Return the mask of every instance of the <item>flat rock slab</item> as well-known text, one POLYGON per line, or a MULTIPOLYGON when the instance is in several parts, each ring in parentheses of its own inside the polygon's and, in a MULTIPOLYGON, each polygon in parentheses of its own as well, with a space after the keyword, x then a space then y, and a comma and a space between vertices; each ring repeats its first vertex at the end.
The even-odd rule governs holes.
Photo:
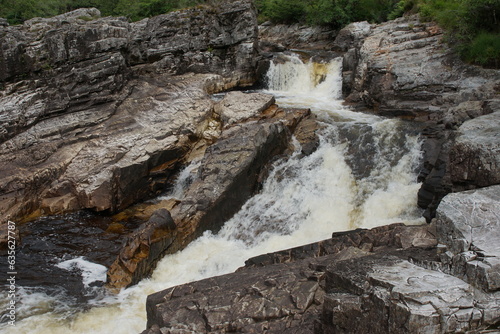
POLYGON ((467 280, 476 286, 489 291, 500 290, 500 185, 475 190, 449 194, 444 197, 437 210, 437 228, 439 242, 447 246, 448 250, 443 256, 443 260, 454 261, 460 261, 465 262, 467 280))
POLYGON ((325 332, 346 333, 459 333, 485 327, 491 324, 490 313, 495 312, 497 322, 500 315, 496 297, 478 294, 474 287, 460 279, 441 272, 422 268, 396 256, 378 254, 334 263, 327 268, 326 287, 328 291, 323 305, 325 332))

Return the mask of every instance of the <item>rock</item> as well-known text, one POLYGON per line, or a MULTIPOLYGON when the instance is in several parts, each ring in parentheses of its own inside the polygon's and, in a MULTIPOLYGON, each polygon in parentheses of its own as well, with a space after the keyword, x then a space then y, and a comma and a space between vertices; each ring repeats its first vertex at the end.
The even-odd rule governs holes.
POLYGON ((255 81, 257 28, 255 10, 250 1, 242 0, 221 4, 205 5, 132 23, 123 18, 101 17, 97 9, 82 9, 48 19, 35 18, 22 25, 3 27, 0 42, 3 46, 0 58, 0 153, 2 157, 0 164, 0 221, 8 216, 15 220, 29 219, 41 215, 67 212, 85 208, 113 212, 156 194, 168 185, 171 174, 179 167, 194 144, 209 135, 214 103, 207 94, 242 85, 249 85, 255 81))
POLYGON ((353 245, 361 246, 363 240, 390 247, 397 244, 398 234, 408 228, 408 237, 413 229, 428 229, 428 226, 416 227, 406 227, 400 223, 389 226, 368 230, 361 230, 334 234, 331 239, 281 252, 268 254, 268 258, 273 258, 279 261, 270 261, 254 258, 235 273, 207 279, 175 287, 150 295, 147 300, 148 329, 142 333, 152 333, 156 330, 174 332, 184 330, 199 333, 226 332, 255 333, 321 333, 322 328, 320 323, 323 299, 325 292, 325 269, 330 262, 365 257, 368 253, 353 245))
POLYGON ((134 284, 142 279, 142 273, 149 272, 155 268, 145 267, 145 265, 156 261, 161 258, 165 249, 172 244, 174 237, 172 232, 176 227, 175 223, 172 218, 169 211, 165 209, 157 209, 153 214, 146 224, 142 225, 128 237, 117 259, 111 266, 107 273, 108 281, 114 282, 113 287, 118 288, 134 284))
POLYGON ((223 125, 227 127, 236 123, 239 123, 249 118, 254 117, 261 113, 275 103, 274 95, 259 93, 245 93, 237 91, 233 91, 226 94, 223 99, 215 107, 215 113, 220 119, 223 125))
POLYGON ((345 52, 353 48, 359 47, 360 43, 370 34, 371 30, 371 25, 366 21, 361 22, 353 22, 341 29, 335 38, 334 44, 334 48, 336 51, 345 52))
POLYGON ((428 270, 412 264, 396 256, 371 255, 355 259, 340 261, 329 266, 326 271, 326 293, 323 305, 324 333, 450 333, 465 332, 486 327, 492 323, 483 317, 485 303, 494 308, 495 299, 476 295, 473 288, 464 281, 438 271, 428 270))
MULTIPOLYGON (((347 52, 343 70, 353 74, 346 74, 351 80, 346 101, 355 105, 372 109, 375 113, 424 121, 453 123, 454 114, 463 113, 455 109, 459 104, 466 102, 473 105, 489 99, 497 99, 495 91, 500 79, 500 71, 483 69, 464 64, 455 57, 451 49, 442 42, 442 30, 433 22, 422 23, 417 16, 408 16, 370 27, 366 24, 359 23, 351 24, 338 33, 337 48, 347 52)), ((475 107, 476 111, 471 110, 468 117, 485 112, 475 107)), ((459 115, 457 122, 463 121, 459 115)))
POLYGON ((499 219, 500 211, 498 204, 500 200, 500 184, 490 187, 457 193, 449 194, 441 201, 437 211, 437 220, 436 224, 440 243, 446 246, 447 251, 443 250, 442 262, 449 264, 450 273, 462 278, 478 288, 488 291, 500 291, 500 223, 499 219))
MULTIPOLYGON (((423 167, 419 176, 422 186, 419 192, 419 206, 426 210, 424 214, 428 222, 435 216, 435 211, 442 197, 453 190, 461 190, 472 187, 478 182, 483 186, 496 183, 493 177, 482 174, 479 178, 491 178, 491 181, 479 181, 463 179, 470 167, 465 165, 470 164, 472 169, 476 167, 490 171, 489 165, 476 166, 477 162, 469 162, 479 150, 456 146, 465 153, 455 154, 456 150, 451 151, 452 141, 455 136, 454 130, 467 120, 491 113, 498 110, 499 101, 497 92, 500 81, 500 71, 480 68, 466 64, 459 60, 453 50, 442 41, 443 34, 440 28, 434 22, 422 22, 416 14, 376 25, 370 25, 365 22, 351 24, 340 31, 336 38, 334 49, 344 52, 343 69, 343 91, 346 103, 357 109, 382 115, 425 122, 423 133, 424 139, 423 147, 424 153, 423 167), (455 171, 455 176, 450 175, 451 170, 455 171)), ((485 157, 488 163, 495 159, 485 157)), ((471 175, 477 174, 471 171, 471 175)))
POLYGON ((327 50, 331 49, 333 41, 336 35, 336 31, 326 27, 314 27, 302 26, 297 24, 291 25, 279 25, 263 24, 259 26, 259 39, 260 49, 265 52, 271 52, 282 51, 286 49, 323 50, 327 50))
POLYGON ((451 180, 455 189, 460 190, 475 187, 483 187, 498 184, 500 183, 500 110, 490 114, 469 120, 462 124, 458 130, 456 139, 451 149, 449 158, 450 162, 449 166, 450 170, 451 180))
MULTIPOLYGON (((270 118, 260 121, 252 121, 231 127, 223 131, 221 136, 216 143, 208 147, 202 160, 196 177, 185 193, 184 198, 170 211, 177 227, 170 233, 163 235, 164 239, 151 240, 151 244, 146 242, 143 252, 137 253, 136 241, 124 246, 115 262, 109 270, 108 279, 109 286, 118 289, 135 283, 140 278, 146 277, 156 265, 160 254, 173 253, 185 247, 193 240, 208 230, 217 231, 222 225, 226 221, 238 211, 245 202, 259 187, 260 174, 272 160, 276 156, 283 153, 288 146, 291 134, 290 129, 295 126, 294 122, 289 122, 290 130, 282 118, 270 118), (156 253, 151 255, 149 249, 157 249, 156 253)), ((289 118, 294 118, 296 123, 309 114, 307 110, 298 110, 290 113, 289 118)))
POLYGON ((447 195, 439 206, 437 219, 430 225, 410 226, 399 224, 378 227, 371 230, 359 230, 334 233, 331 239, 283 251, 263 255, 250 259, 235 273, 186 284, 155 293, 147 298, 148 328, 143 333, 192 331, 200 333, 237 331, 243 333, 400 333, 487 333, 497 328, 500 321, 500 293, 498 285, 498 230, 498 204, 500 197, 500 185, 477 190, 447 195))

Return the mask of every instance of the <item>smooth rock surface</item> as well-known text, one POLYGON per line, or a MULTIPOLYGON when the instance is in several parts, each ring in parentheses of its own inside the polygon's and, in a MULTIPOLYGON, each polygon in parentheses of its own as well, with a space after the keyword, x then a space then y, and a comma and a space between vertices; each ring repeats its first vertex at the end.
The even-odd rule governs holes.
POLYGON ((463 123, 459 128, 457 132, 457 136, 450 152, 450 169, 451 179, 456 189, 471 187, 484 187, 500 183, 500 109, 494 113, 469 120, 463 123))

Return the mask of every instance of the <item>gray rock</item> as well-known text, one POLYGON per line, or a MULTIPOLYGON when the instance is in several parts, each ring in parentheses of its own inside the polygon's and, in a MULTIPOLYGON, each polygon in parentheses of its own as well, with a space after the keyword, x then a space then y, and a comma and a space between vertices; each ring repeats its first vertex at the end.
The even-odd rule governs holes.
POLYGON ((275 103, 274 96, 268 94, 258 93, 243 93, 238 91, 234 91, 226 94, 223 99, 215 107, 215 113, 220 119, 223 125, 228 126, 235 124, 258 115, 275 103))
POLYGON ((364 21, 362 22, 354 22, 341 29, 337 35, 334 42, 334 49, 338 51, 346 52, 354 48, 359 47, 360 43, 370 34, 371 30, 371 26, 368 22, 364 21))
POLYGON ((485 328, 493 323, 484 318, 486 304, 489 310, 495 310, 495 299, 478 295, 472 286, 459 279, 441 272, 422 268, 398 257, 392 256, 371 255, 360 258, 337 262, 327 268, 326 281, 326 291, 333 290, 325 296, 323 305, 324 333, 458 333, 485 328))
POLYGON ((450 151, 450 171, 451 179, 456 189, 461 189, 469 187, 483 187, 500 183, 500 110, 496 112, 467 121, 461 125, 457 132, 457 137, 450 151))
POLYGON ((449 194, 441 201, 437 211, 437 228, 439 242, 447 246, 448 252, 443 252, 442 261, 449 265, 449 269, 453 274, 466 280, 471 284, 486 291, 495 291, 500 290, 500 209, 498 205, 500 201, 500 185, 480 189, 449 194))
POLYGON ((354 71, 346 100, 354 105, 367 106, 377 113, 414 119, 421 121, 450 122, 457 110, 447 111, 461 103, 469 101, 482 101, 496 97, 494 88, 500 80, 500 71, 483 69, 465 64, 455 58, 451 49, 442 42, 442 30, 433 22, 422 23, 417 16, 410 16, 372 26, 368 34, 368 27, 356 29, 352 24, 339 33, 338 47, 345 51, 355 48, 356 52, 347 52, 351 59, 353 54, 357 59, 348 61, 349 66, 344 71, 354 71))
POLYGON ((102 17, 97 9, 82 9, 48 19, 36 18, 21 25, 2 28, 0 58, 0 153, 2 157, 0 164, 0 221, 10 215, 11 219, 29 219, 40 215, 66 212, 86 208, 102 211, 118 211, 139 200, 153 196, 167 185, 171 174, 198 140, 211 136, 209 129, 213 111, 213 103, 207 94, 255 82, 257 27, 255 9, 249 0, 201 6, 131 23, 124 18, 102 17), (196 76, 185 72, 204 73, 196 76), (183 77, 172 77, 183 73, 183 77))
POLYGON ((318 50, 327 50, 331 49, 336 33, 336 31, 326 27, 310 27, 297 24, 291 25, 285 25, 281 24, 277 25, 265 24, 259 25, 259 40, 260 46, 263 51, 271 51, 275 50, 282 51, 286 48, 291 49, 318 50))
POLYGON ((189 331, 199 333, 216 333, 232 331, 242 333, 461 333, 472 331, 487 332, 488 327, 494 327, 500 319, 499 295, 482 293, 463 280, 437 270, 422 268, 425 262, 434 261, 438 258, 435 249, 426 249, 429 245, 418 246, 423 235, 430 239, 435 232, 431 226, 405 226, 400 223, 369 230, 363 230, 335 233, 332 238, 321 242, 254 258, 235 273, 194 282, 175 287, 150 295, 147 300, 148 328, 144 333, 189 331), (374 245, 369 251, 365 250, 368 243, 374 245))

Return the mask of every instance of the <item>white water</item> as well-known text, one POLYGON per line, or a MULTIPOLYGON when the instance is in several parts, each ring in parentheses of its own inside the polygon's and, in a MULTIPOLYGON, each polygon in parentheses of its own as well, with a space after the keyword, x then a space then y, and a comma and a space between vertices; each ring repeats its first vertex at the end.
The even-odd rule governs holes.
MULTIPOLYGON (((250 199, 234 217, 228 221, 217 235, 207 232, 181 252, 162 259, 151 277, 113 297, 98 301, 107 305, 71 315, 56 298, 37 293, 21 292, 21 305, 26 305, 21 315, 26 318, 17 322, 14 333, 140 333, 146 327, 145 301, 148 294, 182 283, 231 272, 243 265, 246 259, 260 254, 288 248, 328 238, 332 232, 362 227, 372 227, 394 222, 423 222, 415 211, 418 186, 413 170, 420 156, 418 141, 415 136, 395 134, 400 122, 352 112, 342 107, 339 100, 341 85, 339 60, 320 66, 304 64, 296 57, 290 57, 291 61, 281 65, 272 65, 269 72, 270 91, 278 96, 278 104, 285 106, 308 106, 326 123, 319 148, 309 156, 301 158, 299 145, 295 141, 296 153, 287 161, 276 164, 260 193, 250 199), (376 147, 371 172, 364 178, 356 177, 346 161, 349 154, 349 143, 339 136, 341 128, 353 125, 367 129, 376 134, 372 144, 376 147), (393 145, 398 135, 404 137, 404 148, 393 145), (395 159, 403 148, 406 153, 395 159), (310 74, 319 69, 320 75, 310 74)), ((177 189, 176 196, 182 196, 182 189, 177 189)), ((0 333, 10 333, 9 328, 5 328, 0 333)), ((184 176, 192 172, 187 170, 184 176)))
POLYGON ((79 271, 82 277, 82 282, 85 288, 89 288, 91 283, 98 282, 106 282, 106 275, 107 269, 105 266, 94 263, 88 261, 83 257, 78 257, 73 259, 64 261, 55 266, 68 271, 79 271))

